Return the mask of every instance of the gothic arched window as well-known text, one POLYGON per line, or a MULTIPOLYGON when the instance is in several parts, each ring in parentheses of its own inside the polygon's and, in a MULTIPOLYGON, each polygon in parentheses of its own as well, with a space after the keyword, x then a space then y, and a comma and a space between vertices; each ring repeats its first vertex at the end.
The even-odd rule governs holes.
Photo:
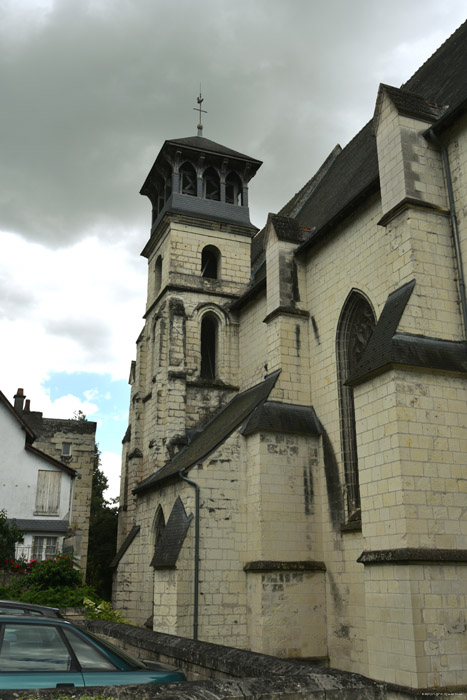
POLYGON ((347 504, 349 517, 359 514, 360 502, 357 444, 353 388, 346 385, 346 381, 350 378, 360 359, 376 324, 375 315, 367 299, 360 292, 352 291, 343 308, 339 321, 337 332, 337 361, 341 438, 341 443, 344 465, 347 496, 347 504))
POLYGON ((213 279, 219 279, 220 257, 220 251, 215 246, 209 245, 202 250, 201 267, 201 271, 202 277, 213 279))
POLYGON ((232 172, 227 176, 226 181, 226 202, 231 204, 240 205, 242 196, 242 183, 240 178, 237 174, 232 172))
POLYGON ((203 188, 204 186, 203 194, 206 199, 215 200, 220 201, 220 179, 218 174, 214 168, 210 167, 204 172, 203 181, 203 188))
POLYGON ((208 313, 203 316, 201 323, 201 362, 200 377, 206 379, 214 379, 217 374, 217 357, 218 335, 218 321, 214 314, 208 313))
POLYGON ((185 162, 180 168, 179 172, 180 176, 180 193, 192 196, 196 196, 197 192, 197 181, 196 172, 194 167, 190 162, 185 162))

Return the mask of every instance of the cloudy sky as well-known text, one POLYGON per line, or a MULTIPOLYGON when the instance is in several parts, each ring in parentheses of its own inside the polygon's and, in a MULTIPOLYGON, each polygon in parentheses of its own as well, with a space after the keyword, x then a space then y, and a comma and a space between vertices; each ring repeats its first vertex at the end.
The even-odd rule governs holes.
POLYGON ((146 261, 139 254, 149 234, 150 204, 138 192, 164 140, 196 135, 197 115, 193 110, 201 82, 206 110, 204 136, 265 162, 250 186, 251 220, 261 228, 269 211, 275 212, 309 179, 337 142, 344 146, 372 115, 379 82, 400 86, 466 18, 465 0, 222 0, 0 0, 0 388, 11 401, 17 387, 23 387, 32 407, 50 417, 71 417, 78 408, 98 423, 97 437, 110 483, 109 496, 117 496, 121 440, 127 426, 128 376, 145 305, 146 261))

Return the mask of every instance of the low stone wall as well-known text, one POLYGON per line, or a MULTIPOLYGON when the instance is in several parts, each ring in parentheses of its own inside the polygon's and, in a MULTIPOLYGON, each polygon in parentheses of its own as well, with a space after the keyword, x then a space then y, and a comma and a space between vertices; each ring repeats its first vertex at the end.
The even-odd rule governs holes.
MULTIPOLYGON (((358 675, 233 648, 150 631, 129 625, 93 620, 82 623, 85 628, 127 650, 140 659, 158 660, 172 664, 183 670, 192 683, 184 685, 170 686, 144 686, 144 697, 148 700, 154 696, 162 700, 166 698, 216 700, 264 700, 275 699, 300 700, 307 698, 322 700, 385 700, 386 696, 384 686, 358 675)), ((118 691, 118 697, 132 698, 141 697, 141 693, 122 696, 123 690, 115 688, 105 694, 115 695, 118 691)))

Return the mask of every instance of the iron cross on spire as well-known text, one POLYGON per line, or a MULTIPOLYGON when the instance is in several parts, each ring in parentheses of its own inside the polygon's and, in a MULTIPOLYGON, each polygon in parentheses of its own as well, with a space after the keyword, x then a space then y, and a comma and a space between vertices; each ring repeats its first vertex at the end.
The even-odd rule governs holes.
POLYGON ((200 93, 198 97, 197 98, 198 107, 192 109, 196 110, 194 111, 199 111, 199 123, 197 128, 198 130, 198 136, 202 136, 203 129, 202 120, 202 113, 207 113, 207 111, 202 109, 202 104, 204 100, 201 93, 201 87, 200 89, 200 93))

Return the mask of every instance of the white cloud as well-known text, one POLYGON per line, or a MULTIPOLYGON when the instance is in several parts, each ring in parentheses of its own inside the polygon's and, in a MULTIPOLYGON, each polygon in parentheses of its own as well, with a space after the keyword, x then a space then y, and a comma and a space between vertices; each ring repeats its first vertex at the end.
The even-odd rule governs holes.
POLYGON ((121 455, 110 451, 105 451, 101 453, 101 468, 108 480, 108 488, 105 493, 105 498, 107 499, 119 497, 120 493, 120 479, 121 459, 121 455))

